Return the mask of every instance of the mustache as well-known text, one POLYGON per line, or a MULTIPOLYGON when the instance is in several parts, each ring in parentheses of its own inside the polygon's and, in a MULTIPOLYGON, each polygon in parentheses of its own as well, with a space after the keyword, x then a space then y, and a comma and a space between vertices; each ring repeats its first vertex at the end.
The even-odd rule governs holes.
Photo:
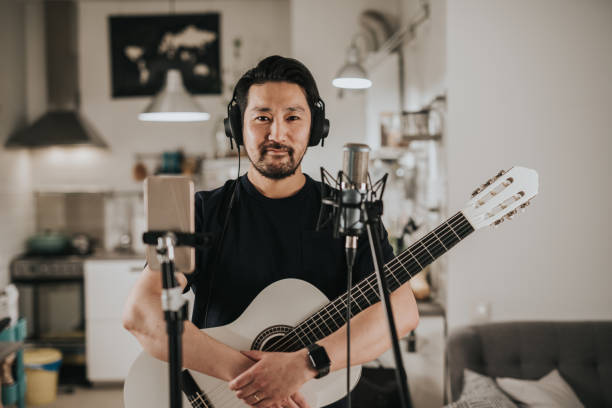
POLYGON ((294 151, 291 147, 283 145, 279 143, 275 142, 267 142, 269 143, 265 143, 260 146, 260 151, 262 154, 271 149, 282 150, 286 151, 290 154, 293 154, 293 150, 294 151))

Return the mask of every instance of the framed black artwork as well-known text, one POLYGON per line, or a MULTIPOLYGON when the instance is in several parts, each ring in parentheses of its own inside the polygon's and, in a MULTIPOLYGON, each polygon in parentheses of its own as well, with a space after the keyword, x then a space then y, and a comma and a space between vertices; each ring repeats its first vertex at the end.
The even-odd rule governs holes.
POLYGON ((110 16, 109 21, 112 85, 112 97, 121 97, 155 95, 163 85, 166 71, 172 67, 181 70, 184 84, 188 91, 194 94, 220 94, 222 89, 220 61, 219 13, 206 13, 204 14, 125 16, 110 16))

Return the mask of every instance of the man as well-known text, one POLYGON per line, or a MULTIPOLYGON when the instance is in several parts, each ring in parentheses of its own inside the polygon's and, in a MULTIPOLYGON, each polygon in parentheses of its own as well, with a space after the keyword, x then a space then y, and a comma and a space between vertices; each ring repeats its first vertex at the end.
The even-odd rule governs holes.
MULTIPOLYGON (((195 292, 193 323, 186 322, 183 343, 184 366, 228 381, 230 387, 246 404, 260 408, 275 407, 307 407, 299 391, 304 383, 322 373, 322 368, 311 365, 306 348, 293 352, 273 353, 235 350, 213 339, 198 329, 228 324, 237 318, 259 292, 273 282, 286 278, 298 278, 311 283, 332 299, 346 292, 346 267, 342 239, 333 239, 331 229, 315 231, 321 200, 320 184, 301 172, 301 162, 308 147, 327 135, 320 130, 324 113, 314 78, 303 64, 293 59, 273 56, 263 60, 237 82, 233 101, 228 110, 236 109, 237 119, 230 116, 231 134, 238 145, 244 145, 251 164, 246 175, 216 190, 196 194, 196 231, 214 231, 219 238, 213 250, 198 251, 196 272, 187 279, 181 274, 178 278, 183 287, 190 286, 195 292)), ((167 360, 167 340, 164 321, 161 316, 159 296, 161 289, 159 274, 146 268, 129 298, 123 325, 134 334, 147 352, 159 359, 167 360)), ((351 319, 351 364, 360 364, 374 359, 391 346, 381 302, 366 309, 351 319)), ((403 336, 416 326, 418 319, 416 304, 409 285, 405 284, 390 295, 399 335, 403 336)), ((331 372, 346 367, 346 332, 344 326, 317 343, 329 357, 331 372)), ((366 237, 360 239, 353 275, 356 283, 374 270, 366 237)), ((386 260, 392 258, 392 250, 385 236, 383 244, 386 260)))

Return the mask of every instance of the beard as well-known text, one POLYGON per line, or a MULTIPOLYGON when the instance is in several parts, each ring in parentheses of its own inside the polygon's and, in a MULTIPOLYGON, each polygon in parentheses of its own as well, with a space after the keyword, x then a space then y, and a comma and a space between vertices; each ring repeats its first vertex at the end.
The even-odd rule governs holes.
POLYGON ((257 171, 262 175, 267 178, 278 180, 288 177, 294 174, 300 165, 304 154, 296 162, 295 151, 293 148, 274 142, 270 143, 264 143, 259 148, 259 157, 255 160, 249 154, 249 159, 257 171), (271 149, 276 149, 285 151, 287 154, 280 156, 272 155, 267 152, 271 149))

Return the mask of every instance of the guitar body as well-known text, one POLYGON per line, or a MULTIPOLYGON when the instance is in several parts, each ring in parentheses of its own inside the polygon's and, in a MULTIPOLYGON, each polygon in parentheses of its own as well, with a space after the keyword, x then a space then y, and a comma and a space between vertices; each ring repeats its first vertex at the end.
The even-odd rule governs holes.
MULTIPOLYGON (((277 338, 320 309, 329 302, 328 298, 319 290, 307 282, 296 279, 284 279, 270 285, 260 292, 238 319, 228 325, 202 330, 207 334, 219 341, 237 350, 262 349, 271 340, 277 338)), ((126 408, 167 408, 169 401, 169 372, 167 363, 157 360, 143 351, 132 365, 124 386, 124 400, 126 408)), ((321 379, 313 379, 306 383, 301 390, 311 407, 322 407, 346 396, 346 369, 333 372, 321 379)), ((215 408, 248 406, 235 397, 234 392, 230 391, 225 381, 191 370, 191 375, 215 408)), ((353 366, 351 370, 351 390, 358 383, 361 371, 361 366, 353 366)), ((184 394, 183 406, 187 407, 191 406, 184 394)), ((209 359, 216 359, 212 354, 209 359)))

